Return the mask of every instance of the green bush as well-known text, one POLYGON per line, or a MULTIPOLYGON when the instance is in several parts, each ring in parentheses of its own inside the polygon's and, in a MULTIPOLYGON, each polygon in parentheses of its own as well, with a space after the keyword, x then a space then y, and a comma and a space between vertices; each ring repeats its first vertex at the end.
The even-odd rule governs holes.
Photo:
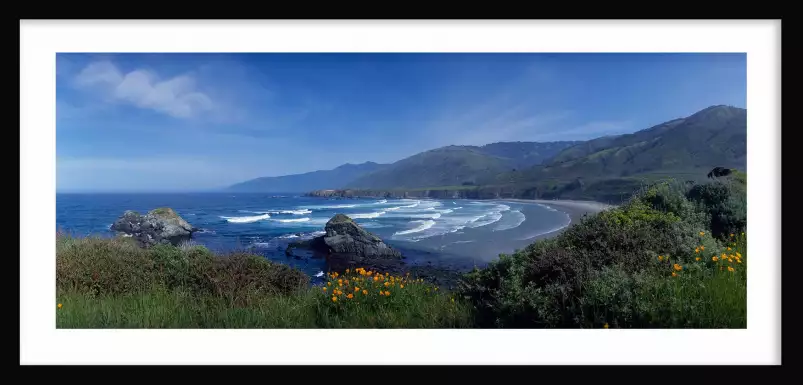
POLYGON ((171 289, 181 288, 195 294, 214 294, 237 302, 248 301, 252 295, 263 293, 286 294, 306 286, 309 278, 302 272, 289 266, 271 262, 261 256, 239 253, 223 256, 216 256, 203 246, 181 247, 161 244, 147 249, 141 248, 129 239, 123 238, 104 239, 100 238, 76 238, 63 235, 57 237, 57 289, 82 292, 92 295, 108 295, 148 291, 156 287, 171 289))
MULTIPOLYGON (((666 318, 666 312, 675 312, 682 307, 672 300, 656 299, 658 287, 671 287, 688 279, 686 273, 681 281, 672 275, 675 268, 703 263, 725 251, 725 246, 712 237, 709 230, 710 214, 686 197, 687 189, 681 185, 663 182, 642 190, 622 206, 583 219, 552 240, 539 241, 509 256, 502 256, 486 268, 465 275, 460 285, 460 294, 475 305, 478 326, 486 327, 599 327, 605 324, 615 327, 652 327, 709 325, 700 312, 666 318)), ((685 291, 698 296, 688 302, 700 309, 716 307, 707 293, 695 292, 684 286, 685 291)), ((696 282, 707 278, 700 274, 696 282)))
POLYGON ((225 297, 235 303, 246 303, 256 297, 268 294, 289 294, 302 289, 308 285, 310 279, 303 272, 290 266, 269 261, 265 257, 246 253, 235 253, 222 258, 214 258, 202 271, 209 292, 225 297))
POLYGON ((693 186, 687 195, 689 200, 696 204, 710 216, 709 228, 716 238, 725 239, 731 234, 737 234, 745 231, 747 222, 746 199, 746 186, 737 180, 719 181, 693 186))
POLYGON ((118 238, 108 240, 97 238, 75 238, 67 236, 58 236, 57 241, 57 287, 61 289, 80 291, 95 295, 124 293, 145 290, 159 281, 158 272, 148 252, 140 248, 128 239, 118 238))

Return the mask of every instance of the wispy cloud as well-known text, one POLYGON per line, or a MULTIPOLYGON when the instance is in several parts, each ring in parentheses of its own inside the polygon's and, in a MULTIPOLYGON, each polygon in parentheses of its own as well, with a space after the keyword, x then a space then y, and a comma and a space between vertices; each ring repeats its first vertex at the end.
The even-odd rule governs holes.
POLYGON ((156 73, 142 69, 138 69, 124 74, 115 64, 109 61, 99 61, 88 64, 75 78, 75 84, 80 87, 96 87, 108 97, 118 101, 125 102, 140 108, 154 110, 176 118, 192 118, 204 112, 212 110, 214 106, 213 102, 209 96, 197 90, 195 78, 188 74, 181 75, 162 81, 156 73))
POLYGON ((482 145, 494 142, 505 141, 510 141, 527 140, 535 134, 553 130, 563 121, 571 116, 570 111, 551 111, 522 116, 505 116, 504 113, 487 121, 476 124, 457 139, 460 144, 482 145))

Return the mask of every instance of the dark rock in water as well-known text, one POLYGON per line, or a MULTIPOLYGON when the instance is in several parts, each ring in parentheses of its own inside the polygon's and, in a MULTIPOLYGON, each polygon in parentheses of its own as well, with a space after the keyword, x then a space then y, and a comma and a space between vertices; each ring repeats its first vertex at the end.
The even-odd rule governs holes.
POLYGON ((190 239, 193 233, 199 230, 192 226, 182 218, 173 210, 169 208, 159 208, 151 211, 144 216, 134 211, 127 211, 112 224, 110 230, 135 238, 141 246, 147 247, 162 243, 167 244, 179 245, 182 242, 190 239))
POLYGON ((292 257, 298 259, 322 259, 326 257, 325 245, 322 240, 322 236, 314 239, 296 241, 290 242, 285 250, 285 254, 288 258, 292 257))
POLYGON ((356 257, 368 258, 372 259, 379 258, 383 258, 400 259, 402 254, 387 245, 378 237, 362 228, 346 215, 341 214, 337 214, 327 222, 325 229, 326 233, 322 238, 332 253, 343 254, 350 254, 356 257))
POLYGON ((400 264, 402 257, 401 253, 384 243, 379 237, 366 231, 347 216, 342 214, 337 214, 328 221, 325 227, 326 234, 307 241, 299 241, 291 243, 286 250, 287 256, 294 255, 301 249, 306 249, 325 256, 330 269, 335 270, 342 270, 346 268, 362 267, 380 269, 387 269, 400 264))

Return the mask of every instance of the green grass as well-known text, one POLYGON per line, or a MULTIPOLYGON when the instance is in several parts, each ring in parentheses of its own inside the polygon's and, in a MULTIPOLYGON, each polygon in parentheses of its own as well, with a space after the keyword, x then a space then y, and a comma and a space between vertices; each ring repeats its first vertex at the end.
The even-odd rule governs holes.
POLYGON ((327 288, 308 286, 309 278, 299 271, 285 265, 271 262, 260 256, 238 253, 218 257, 201 246, 183 248, 161 245, 148 249, 141 249, 128 239, 75 238, 60 234, 57 238, 57 301, 62 305, 57 312, 57 325, 61 328, 450 328, 471 326, 471 307, 432 285, 409 276, 399 277, 382 276, 375 281, 376 273, 372 272, 370 281, 354 272, 345 275, 346 284, 341 276, 329 278, 327 288))
POLYGON ((77 238, 62 234, 57 235, 57 327, 62 328, 570 328, 746 328, 746 280, 747 256, 744 175, 737 181, 717 181, 695 186, 663 182, 642 189, 622 206, 583 219, 552 239, 542 240, 465 275, 455 292, 448 292, 412 275, 393 276, 360 269, 330 273, 324 286, 309 286, 310 278, 297 269, 246 253, 215 255, 202 246, 184 245, 180 247, 160 245, 143 250, 129 238, 77 238))

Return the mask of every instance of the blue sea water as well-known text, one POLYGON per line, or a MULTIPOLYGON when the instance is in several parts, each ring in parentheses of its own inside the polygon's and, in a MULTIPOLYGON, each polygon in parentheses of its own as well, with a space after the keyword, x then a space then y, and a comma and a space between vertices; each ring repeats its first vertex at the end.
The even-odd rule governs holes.
POLYGON ((284 251, 289 242, 322 234, 327 221, 337 213, 347 214, 367 230, 375 234, 416 262, 470 265, 482 265, 503 253, 508 253, 526 246, 538 235, 554 231, 568 225, 568 215, 545 206, 535 204, 493 201, 404 199, 333 199, 306 197, 288 194, 233 193, 166 193, 162 194, 57 194, 57 229, 79 236, 95 235, 112 236, 109 226, 127 209, 144 213, 158 207, 170 207, 201 232, 194 234, 194 241, 216 251, 248 250, 274 260, 294 265, 312 274, 324 269, 320 260, 298 260, 285 256, 284 251))

